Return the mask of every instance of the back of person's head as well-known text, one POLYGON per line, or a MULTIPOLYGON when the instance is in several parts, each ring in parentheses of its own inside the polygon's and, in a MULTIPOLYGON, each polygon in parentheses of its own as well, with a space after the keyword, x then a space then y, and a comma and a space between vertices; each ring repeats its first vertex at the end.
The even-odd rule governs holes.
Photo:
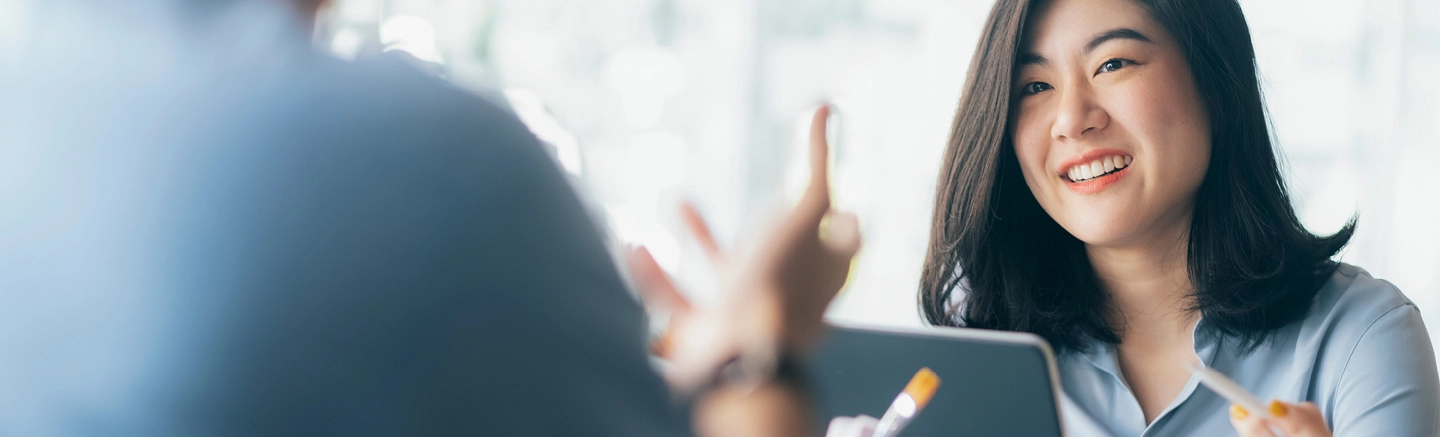
POLYGON ((454 290, 489 263, 460 250, 480 247, 481 230, 501 228, 480 215, 485 180, 542 167, 511 158, 524 150, 526 131, 501 111, 470 99, 401 64, 347 65, 308 52, 275 0, 184 3, 209 9, 206 24, 184 27, 176 0, 95 1, 61 0, 47 5, 45 48, 27 59, 26 71, 0 81, 0 216, 0 402, 0 435, 245 435, 404 434, 449 424, 459 408, 495 409, 483 402, 450 402, 438 379, 461 358, 435 359, 449 350, 441 324, 471 323, 472 341, 498 331, 482 325, 521 316, 523 310, 494 315, 482 308, 461 321, 437 314, 436 303, 461 294, 454 290))

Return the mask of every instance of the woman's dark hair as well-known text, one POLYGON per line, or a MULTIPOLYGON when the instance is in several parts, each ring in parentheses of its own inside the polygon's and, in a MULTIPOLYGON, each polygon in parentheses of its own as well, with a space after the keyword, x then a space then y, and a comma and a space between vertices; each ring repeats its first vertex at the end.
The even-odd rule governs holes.
MULTIPOLYGON (((1008 127, 1016 94, 1011 87, 1028 15, 1044 5, 1036 0, 999 0, 991 11, 972 60, 939 175, 930 240, 919 291, 920 304, 928 323, 1036 333, 1060 350, 1082 350, 1093 341, 1118 343, 1110 297, 1098 284, 1081 241, 1068 233, 1043 211, 1024 182, 1008 127)), ((1180 43, 1212 125, 1211 161, 1197 193, 1188 240, 1188 273, 1195 292, 1192 309, 1200 311, 1208 326, 1239 339, 1247 351, 1263 343, 1273 330, 1305 317, 1315 294, 1337 265, 1329 259, 1347 243, 1354 231, 1354 219, 1335 235, 1320 238, 1305 229, 1294 212, 1269 134, 1248 27, 1236 0, 1135 0, 1180 43)))

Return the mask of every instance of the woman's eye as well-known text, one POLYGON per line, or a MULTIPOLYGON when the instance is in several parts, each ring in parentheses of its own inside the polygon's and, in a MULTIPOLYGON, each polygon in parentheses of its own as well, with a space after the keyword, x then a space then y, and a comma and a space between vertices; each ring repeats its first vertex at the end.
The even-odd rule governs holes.
POLYGON ((1036 94, 1053 88, 1048 84, 1043 82, 1031 82, 1022 86, 1020 91, 1022 96, 1026 96, 1036 94))
POLYGON ((1133 62, 1123 59, 1111 59, 1102 64, 1098 69, 1097 74, 1111 72, 1118 70, 1128 65, 1133 62))

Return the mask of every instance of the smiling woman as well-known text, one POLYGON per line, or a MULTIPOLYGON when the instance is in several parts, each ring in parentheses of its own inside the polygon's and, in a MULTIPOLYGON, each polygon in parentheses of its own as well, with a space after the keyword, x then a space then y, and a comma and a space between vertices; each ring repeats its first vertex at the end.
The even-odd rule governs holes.
POLYGON ((995 5, 975 54, 939 176, 931 237, 920 290, 921 305, 929 323, 1032 332, 1045 337, 1062 352, 1061 365, 1066 394, 1117 434, 1209 435, 1231 432, 1224 399, 1197 388, 1185 365, 1199 359, 1264 397, 1299 404, 1287 419, 1284 402, 1268 416, 1236 413, 1234 427, 1251 436, 1269 435, 1269 426, 1297 435, 1345 434, 1436 435, 1440 427, 1430 416, 1440 402, 1440 386, 1428 337, 1414 305, 1390 284, 1330 259, 1353 235, 1354 220, 1332 236, 1312 235, 1297 219, 1270 140, 1248 28, 1234 0, 1059 0, 1049 1, 1001 0, 995 5))

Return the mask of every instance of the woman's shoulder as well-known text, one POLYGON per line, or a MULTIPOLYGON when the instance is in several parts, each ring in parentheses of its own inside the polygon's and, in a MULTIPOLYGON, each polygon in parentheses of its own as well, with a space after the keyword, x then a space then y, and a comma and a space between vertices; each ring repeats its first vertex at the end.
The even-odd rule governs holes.
POLYGON ((1305 380, 1296 396, 1319 404, 1338 435, 1358 433, 1377 435, 1434 435, 1436 421, 1416 421, 1429 416, 1440 403, 1440 386, 1437 382, 1434 352, 1426 329, 1415 304, 1390 282, 1375 278, 1359 267, 1341 263, 1316 295, 1315 304, 1299 331, 1291 362, 1308 362, 1305 380), (1406 426, 1411 431, 1379 432, 1375 430, 1392 430, 1406 426))
POLYGON ((1362 268, 1353 265, 1341 263, 1317 292, 1310 312, 1301 325, 1299 331, 1301 337, 1316 337, 1328 339, 1332 344, 1336 340, 1347 339, 1352 342, 1367 334, 1382 319, 1388 316, 1410 318, 1406 312, 1415 312, 1413 319, 1419 321, 1418 310, 1412 301, 1390 282, 1376 278, 1362 268))
POLYGON ((1350 264, 1340 263, 1316 295, 1310 318, 1323 316, 1335 322, 1354 322, 1373 321, 1387 313, 1403 307, 1414 307, 1413 302, 1408 298, 1393 284, 1382 279, 1377 279, 1364 269, 1350 264))

